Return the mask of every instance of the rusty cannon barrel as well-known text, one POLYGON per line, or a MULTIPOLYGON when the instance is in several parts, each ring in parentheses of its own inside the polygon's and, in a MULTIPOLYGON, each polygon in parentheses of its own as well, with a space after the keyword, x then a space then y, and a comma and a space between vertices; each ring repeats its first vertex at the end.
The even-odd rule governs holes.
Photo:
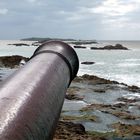
POLYGON ((59 118, 63 103, 66 91, 73 78, 76 76, 78 70, 79 64, 78 58, 75 52, 68 44, 58 41, 51 41, 43 44, 38 48, 36 50, 30 60, 25 65, 15 72, 5 80, 2 84, 0 88, 0 140, 51 140, 53 137, 56 125, 59 118))

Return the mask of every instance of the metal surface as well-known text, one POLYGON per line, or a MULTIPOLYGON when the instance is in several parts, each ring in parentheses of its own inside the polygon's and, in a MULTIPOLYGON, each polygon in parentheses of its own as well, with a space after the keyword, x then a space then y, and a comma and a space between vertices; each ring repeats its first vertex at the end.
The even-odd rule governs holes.
POLYGON ((32 57, 28 63, 24 66, 18 70, 5 81, 1 87, 0 92, 0 140, 51 140, 53 136, 57 122, 59 118, 64 99, 67 88, 72 79, 76 76, 78 70, 79 64, 78 58, 74 50, 68 45, 64 43, 57 41, 51 41, 44 44, 37 49, 32 57))

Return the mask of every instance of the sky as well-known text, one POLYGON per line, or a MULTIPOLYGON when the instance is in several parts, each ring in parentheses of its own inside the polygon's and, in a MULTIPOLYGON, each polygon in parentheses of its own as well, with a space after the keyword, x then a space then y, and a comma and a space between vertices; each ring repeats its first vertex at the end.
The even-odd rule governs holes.
POLYGON ((19 39, 31 37, 43 37, 62 38, 85 39, 108 40, 140 40, 140 0, 11 0, 0 0, 0 39, 19 39))

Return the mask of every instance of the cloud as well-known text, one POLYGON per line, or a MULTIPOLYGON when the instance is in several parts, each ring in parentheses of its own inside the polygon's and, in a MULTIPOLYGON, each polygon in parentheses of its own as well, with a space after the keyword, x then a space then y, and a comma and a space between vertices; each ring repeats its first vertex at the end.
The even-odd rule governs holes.
POLYGON ((127 1, 121 0, 105 0, 107 1, 103 1, 101 5, 91 9, 90 10, 89 8, 90 12, 98 14, 101 14, 109 16, 123 16, 131 12, 133 12, 139 8, 138 2, 139 3, 137 0, 129 1, 125 2, 127 1))
POLYGON ((37 1, 38 0, 26 0, 29 2, 33 3, 37 1))
POLYGON ((4 15, 8 13, 8 9, 4 8, 2 9, 0 9, 0 15, 4 15))
MULTIPOLYGON (((14 0, 11 4, 11 0, 0 0, 0 15, 4 15, 0 17, 0 30, 5 33, 0 36, 0 39, 9 37, 14 38, 18 38, 34 36, 51 37, 77 38, 80 39, 84 38, 91 39, 91 38, 98 39, 102 39, 106 38, 111 39, 114 33, 118 33, 117 37, 122 32, 127 36, 133 32, 140 29, 139 26, 140 20, 139 16, 140 12, 140 0, 24 0, 20 1, 18 0, 14 0)), ((140 32, 138 37, 138 31, 136 36, 134 34, 134 37, 139 38, 140 32)))

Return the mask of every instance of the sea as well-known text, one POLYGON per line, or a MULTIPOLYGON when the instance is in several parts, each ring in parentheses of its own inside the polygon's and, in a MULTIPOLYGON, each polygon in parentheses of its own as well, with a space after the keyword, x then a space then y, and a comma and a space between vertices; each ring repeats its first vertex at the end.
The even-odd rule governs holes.
MULTIPOLYGON (((128 85, 134 85, 140 87, 140 41, 106 41, 98 40, 97 42, 99 43, 95 44, 91 44, 85 45, 82 46, 86 46, 86 49, 74 48, 79 58, 80 64, 78 75, 85 75, 83 74, 95 75, 104 78, 117 81, 121 83, 124 83, 128 85), (130 50, 91 50, 90 47, 103 47, 107 45, 112 45, 119 44, 117 43, 121 44, 129 49, 130 50), (85 62, 84 61, 96 62, 92 65, 87 65, 81 64, 81 62, 85 62)), ((33 41, 29 41, 11 40, 0 40, 0 56, 23 55, 22 56, 28 57, 32 56, 33 53, 37 47, 38 46, 32 46, 33 41), (31 45, 29 46, 18 46, 10 45, 15 43, 25 43, 31 45)), ((0 68, 0 74, 3 78, 4 79, 14 71, 13 69, 4 68, 0 68)), ((75 45, 73 44, 69 44, 73 47, 75 45)))

